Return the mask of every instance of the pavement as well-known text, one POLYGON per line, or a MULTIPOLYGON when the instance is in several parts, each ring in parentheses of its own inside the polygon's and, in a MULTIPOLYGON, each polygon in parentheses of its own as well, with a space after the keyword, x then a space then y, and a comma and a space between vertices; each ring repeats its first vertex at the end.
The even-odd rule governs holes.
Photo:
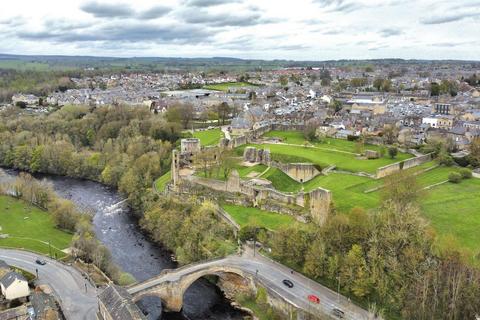
POLYGON ((181 277, 212 266, 224 266, 235 267, 253 276, 255 279, 269 290, 275 293, 296 307, 304 310, 316 315, 323 315, 336 319, 332 312, 336 308, 344 312, 344 319, 366 320, 375 319, 379 320, 382 318, 374 318, 373 314, 352 303, 349 299, 310 279, 302 275, 295 272, 291 273, 292 270, 280 264, 257 253, 254 255, 253 250, 247 248, 241 256, 230 256, 223 259, 214 260, 182 267, 160 275, 144 282, 134 285, 127 289, 131 294, 141 291, 165 281, 169 281, 173 282, 178 281, 181 277), (319 305, 308 300, 309 294, 315 294, 320 300, 319 305), (285 278, 293 282, 294 286, 290 289, 282 283, 285 278))
POLYGON ((97 301, 97 291, 82 275, 77 269, 54 260, 43 256, 40 257, 47 262, 46 265, 38 265, 35 261, 40 255, 19 250, 0 249, 0 260, 4 260, 8 264, 25 270, 33 274, 38 270, 38 279, 35 284, 42 285, 47 285, 51 287, 56 297, 60 303, 63 311, 67 319, 72 320, 91 320, 96 319, 97 301))

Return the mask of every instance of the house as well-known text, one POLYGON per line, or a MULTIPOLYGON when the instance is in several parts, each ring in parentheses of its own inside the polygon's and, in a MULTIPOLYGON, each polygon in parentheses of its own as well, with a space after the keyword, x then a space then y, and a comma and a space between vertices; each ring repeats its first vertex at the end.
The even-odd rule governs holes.
POLYGON ((12 102, 15 106, 18 103, 24 103, 27 105, 37 105, 39 101, 39 98, 36 96, 32 94, 16 94, 12 96, 12 102))
POLYGON ((374 96, 376 97, 366 96, 357 96, 347 101, 347 104, 351 105, 351 110, 356 110, 371 111, 375 114, 384 114, 386 111, 386 105, 385 101, 382 97, 374 96))
POLYGON ((100 293, 98 302, 99 306, 98 310, 97 319, 106 320, 122 319, 123 320, 142 320, 146 318, 134 302, 133 304, 131 295, 124 288, 112 284, 110 285, 100 293))
POLYGON ((4 275, 0 280, 0 285, 2 293, 7 300, 12 300, 29 296, 29 291, 28 282, 22 274, 12 271, 4 275))

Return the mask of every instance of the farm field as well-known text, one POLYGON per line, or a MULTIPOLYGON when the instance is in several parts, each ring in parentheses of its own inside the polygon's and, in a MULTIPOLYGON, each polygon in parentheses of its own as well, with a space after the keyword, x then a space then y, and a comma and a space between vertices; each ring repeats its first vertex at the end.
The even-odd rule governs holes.
POLYGON ((193 137, 196 138, 200 139, 201 145, 204 146, 218 145, 220 139, 224 137, 224 135, 220 128, 214 128, 216 129, 212 129, 200 131, 196 131, 193 133, 193 137))
POLYGON ((236 222, 242 227, 249 225, 256 225, 271 230, 276 230, 284 226, 288 226, 296 223, 296 220, 292 216, 280 214, 272 212, 264 211, 257 208, 239 206, 235 205, 225 204, 221 207, 229 213, 236 222))
POLYGON ((206 85, 203 87, 204 89, 222 91, 227 91, 230 89, 228 88, 241 87, 251 87, 255 86, 255 85, 245 82, 229 82, 225 83, 222 83, 206 85))
POLYGON ((56 254, 58 258, 66 255, 61 250, 68 248, 72 238, 72 234, 63 231, 56 228, 50 215, 44 211, 23 201, 7 196, 0 196, 0 220, 1 234, 8 234, 8 238, 0 239, 0 246, 4 247, 19 248, 33 251, 48 255, 51 249, 52 255, 56 254), (51 245, 49 249, 49 241, 51 245))

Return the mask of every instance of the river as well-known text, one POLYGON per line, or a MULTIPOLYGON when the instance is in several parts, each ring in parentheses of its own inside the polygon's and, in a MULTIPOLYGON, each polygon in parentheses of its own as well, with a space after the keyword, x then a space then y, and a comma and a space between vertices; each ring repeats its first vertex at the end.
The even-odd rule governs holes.
MULTIPOLYGON (((39 179, 45 179, 51 183, 58 194, 62 197, 71 200, 79 207, 94 213, 93 223, 97 237, 110 251, 114 262, 127 272, 133 275, 137 281, 142 281, 157 275, 165 268, 175 268, 176 264, 172 261, 170 253, 161 247, 154 244, 143 234, 125 202, 115 190, 96 182, 49 175, 35 175, 39 179)), ((178 320, 194 320, 198 319, 225 320, 239 320, 244 318, 244 313, 233 308, 217 287, 204 279, 199 279, 185 293, 182 313, 161 313, 161 304, 159 299, 153 298, 147 298, 139 302, 139 306, 148 315, 149 319, 178 320)), ((5 176, 1 177, 0 181, 13 178, 19 172, 12 170, 4 170, 5 176)))

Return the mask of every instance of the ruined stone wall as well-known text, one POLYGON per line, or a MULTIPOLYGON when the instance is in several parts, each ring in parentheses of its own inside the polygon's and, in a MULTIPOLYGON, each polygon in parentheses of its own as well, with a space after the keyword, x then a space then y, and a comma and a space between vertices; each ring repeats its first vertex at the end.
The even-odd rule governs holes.
POLYGON ((393 164, 378 168, 376 174, 376 178, 378 179, 392 174, 398 171, 411 168, 422 164, 431 160, 432 160, 432 154, 425 154, 427 155, 422 155, 417 157, 394 163, 393 164))
POLYGON ((254 163, 256 162, 269 166, 271 161, 270 151, 267 149, 258 149, 255 147, 250 146, 245 148, 244 153, 244 161, 254 163))
POLYGON ((310 213, 314 221, 321 225, 325 223, 329 214, 332 199, 332 195, 330 191, 322 188, 318 188, 308 193, 309 201, 310 213))
POLYGON ((400 170, 401 170, 400 162, 396 162, 398 163, 393 163, 393 164, 378 168, 376 173, 376 177, 377 179, 382 178, 386 176, 390 175, 400 170))
POLYGON ((432 160, 432 154, 428 154, 424 155, 403 161, 403 169, 406 169, 414 167, 422 164, 431 160, 432 160))
POLYGON ((240 179, 239 174, 237 170, 232 170, 232 171, 228 177, 226 184, 226 190, 230 192, 239 192, 241 191, 240 184, 240 179))
POLYGON ((186 139, 181 139, 181 153, 196 154, 196 153, 200 152, 201 148, 200 140, 197 138, 188 138, 186 139))
POLYGON ((310 180, 322 173, 311 163, 293 163, 285 164, 279 162, 275 162, 270 165, 279 169, 292 178, 298 182, 305 182, 310 180))
POLYGON ((305 129, 305 125, 301 124, 280 124, 276 123, 278 124, 274 124, 271 126, 271 130, 276 131, 302 131, 305 129))

